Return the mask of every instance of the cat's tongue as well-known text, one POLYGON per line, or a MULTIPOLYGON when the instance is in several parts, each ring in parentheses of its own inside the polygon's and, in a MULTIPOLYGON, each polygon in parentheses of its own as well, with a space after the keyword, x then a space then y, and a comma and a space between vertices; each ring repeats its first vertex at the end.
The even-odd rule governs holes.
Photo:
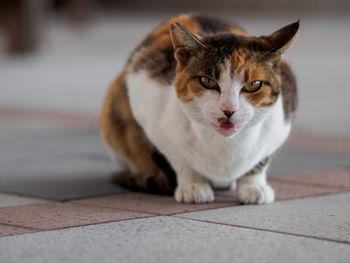
POLYGON ((226 136, 224 137, 230 136, 235 133, 238 129, 238 127, 233 123, 229 121, 221 121, 223 122, 218 122, 213 125, 214 129, 222 135, 226 136))
POLYGON ((235 127, 234 123, 230 122, 231 121, 227 121, 219 124, 219 128, 225 130, 234 130, 235 128, 235 127))

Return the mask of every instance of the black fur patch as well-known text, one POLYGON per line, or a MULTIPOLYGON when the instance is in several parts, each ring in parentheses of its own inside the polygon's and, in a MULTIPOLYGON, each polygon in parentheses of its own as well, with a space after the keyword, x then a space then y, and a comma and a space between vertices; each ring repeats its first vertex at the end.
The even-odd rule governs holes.
POLYGON ((169 186, 173 189, 175 189, 177 186, 176 173, 173 169, 168 161, 165 157, 165 156, 160 153, 160 152, 156 150, 152 155, 152 159, 157 166, 163 171, 166 176, 168 180, 169 186))
POLYGON ((252 168, 246 175, 254 175, 262 172, 263 170, 268 164, 270 160, 270 157, 267 157, 261 161, 252 168))

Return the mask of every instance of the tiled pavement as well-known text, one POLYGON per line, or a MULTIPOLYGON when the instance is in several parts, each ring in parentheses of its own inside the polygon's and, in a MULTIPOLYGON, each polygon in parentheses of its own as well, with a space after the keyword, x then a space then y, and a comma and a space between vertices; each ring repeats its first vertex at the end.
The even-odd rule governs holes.
POLYGON ((259 206, 240 206, 232 192, 218 191, 214 204, 177 204, 172 197, 130 192, 113 184, 110 179, 113 168, 108 160, 98 134, 96 117, 60 115, 48 112, 34 115, 0 111, 4 129, 0 133, 0 141, 5 150, 1 151, 0 166, 0 262, 94 262, 98 260, 102 262, 163 262, 232 262, 232 257, 238 257, 241 262, 350 262, 350 149, 348 140, 331 140, 294 134, 286 144, 276 155, 270 174, 269 181, 275 189, 277 201, 273 205, 259 206), (32 125, 22 122, 23 118, 30 120, 32 125))

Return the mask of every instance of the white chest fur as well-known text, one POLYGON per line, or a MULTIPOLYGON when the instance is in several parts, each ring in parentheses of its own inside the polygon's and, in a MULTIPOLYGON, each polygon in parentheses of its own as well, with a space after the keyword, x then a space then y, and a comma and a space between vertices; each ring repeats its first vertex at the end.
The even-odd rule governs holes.
POLYGON ((178 173, 184 162, 197 172, 214 182, 223 182, 232 180, 241 176, 264 158, 270 156, 286 139, 290 131, 290 124, 284 121, 282 101, 281 96, 274 105, 270 115, 264 121, 253 126, 244 128, 230 140, 219 135, 212 130, 189 120, 184 113, 181 107, 181 102, 177 99, 174 87, 166 87, 149 78, 146 72, 140 71, 136 73, 129 73, 127 79, 128 93, 132 111, 135 118, 141 126, 149 139, 167 158, 178 173))

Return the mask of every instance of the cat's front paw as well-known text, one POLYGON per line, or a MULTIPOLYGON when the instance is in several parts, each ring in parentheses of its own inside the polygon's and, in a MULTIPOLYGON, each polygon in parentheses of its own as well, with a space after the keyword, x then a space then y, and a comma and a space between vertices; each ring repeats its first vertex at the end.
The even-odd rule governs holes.
POLYGON ((237 194, 239 202, 246 204, 266 204, 270 203, 274 201, 274 191, 268 184, 264 184, 252 183, 250 184, 244 184, 240 185, 237 189, 237 194))
POLYGON ((178 186, 175 191, 175 198, 178 202, 193 203, 204 203, 213 202, 214 200, 214 193, 210 185, 209 184, 201 183, 190 183, 186 184, 183 184, 178 186))

